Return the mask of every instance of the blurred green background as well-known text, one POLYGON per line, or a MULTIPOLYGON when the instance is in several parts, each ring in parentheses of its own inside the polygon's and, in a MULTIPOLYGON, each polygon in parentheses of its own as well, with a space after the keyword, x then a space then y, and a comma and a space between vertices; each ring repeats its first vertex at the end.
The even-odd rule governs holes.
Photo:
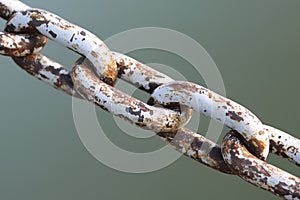
MULTIPOLYGON (((92 157, 87 151, 77 135, 72 115, 72 102, 70 97, 59 92, 31 77, 19 68, 8 57, 1 57, 0 89, 1 95, 0 114, 0 199, 11 200, 22 199, 26 200, 51 199, 63 200, 130 199, 209 199, 257 199, 270 200, 276 197, 249 184, 236 177, 222 174, 187 158, 183 157, 168 167, 155 172, 144 174, 129 174, 116 171, 105 166, 92 157)), ((89 30, 104 39, 112 35, 132 28, 149 26, 170 28, 181 32, 201 43, 215 61, 223 77, 228 97, 248 107, 265 123, 275 126, 299 138, 299 85, 300 42, 299 38, 300 32, 300 0, 283 1, 279 0, 197 0, 183 1, 175 0, 153 1, 129 0, 109 0, 91 1, 65 0, 39 1, 25 0, 29 5, 51 11, 89 30)), ((204 84, 202 79, 194 76, 191 65, 178 56, 157 50, 142 50, 129 54, 142 62, 160 63, 171 66, 185 75, 188 80, 204 84)), ((145 152, 162 144, 157 137, 143 140, 120 134, 120 130, 114 126, 111 115, 98 109, 99 117, 110 132, 111 140, 123 147, 136 152, 145 152)), ((67 66, 71 66, 79 56, 50 41, 43 53, 67 66)), ((300 170, 287 162, 271 155, 269 161, 300 177, 300 170)), ((203 119, 199 132, 205 132, 207 120, 203 119)), ((136 93, 135 95, 147 100, 145 93, 136 93)), ((1 21, 2 29, 5 22, 1 21)))

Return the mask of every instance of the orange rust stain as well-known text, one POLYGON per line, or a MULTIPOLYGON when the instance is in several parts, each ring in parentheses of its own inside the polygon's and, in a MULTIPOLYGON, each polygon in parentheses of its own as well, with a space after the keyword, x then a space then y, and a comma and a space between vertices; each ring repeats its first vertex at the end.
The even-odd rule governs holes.
POLYGON ((253 139, 250 139, 251 144, 256 147, 260 154, 267 146, 267 143, 266 143, 262 141, 257 140, 256 138, 251 138, 253 139))
POLYGON ((117 78, 118 72, 118 71, 116 63, 113 59, 110 64, 107 66, 107 70, 106 70, 103 75, 106 79, 107 78, 111 79, 113 85, 113 82, 114 84, 117 78))

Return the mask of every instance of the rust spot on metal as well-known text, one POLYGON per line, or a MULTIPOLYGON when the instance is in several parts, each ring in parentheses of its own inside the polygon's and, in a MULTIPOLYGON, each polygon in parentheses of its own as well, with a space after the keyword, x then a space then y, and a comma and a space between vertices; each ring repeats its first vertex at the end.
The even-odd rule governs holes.
POLYGON ((91 55, 95 57, 96 58, 100 57, 99 56, 99 54, 97 52, 93 51, 91 51, 91 55))
POLYGON ((246 145, 250 147, 248 148, 251 149, 251 153, 252 153, 260 159, 262 160, 266 160, 266 157, 264 157, 260 154, 261 150, 266 148, 267 144, 261 141, 256 138, 251 138, 249 141, 250 143, 246 145))
POLYGON ((117 66, 114 60, 113 59, 109 65, 108 65, 107 69, 103 75, 105 78, 104 77, 104 82, 110 85, 113 85, 115 82, 117 78, 118 74, 117 66))
POLYGON ((239 122, 243 121, 245 120, 234 111, 228 111, 226 114, 227 117, 228 115, 231 119, 239 122))

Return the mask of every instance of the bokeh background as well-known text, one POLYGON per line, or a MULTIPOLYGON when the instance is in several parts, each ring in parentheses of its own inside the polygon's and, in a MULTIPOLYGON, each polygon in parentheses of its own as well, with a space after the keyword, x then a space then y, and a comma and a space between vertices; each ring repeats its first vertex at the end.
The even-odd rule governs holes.
MULTIPOLYGON (((1 66, 0 81, 0 164, 0 199, 11 200, 22 199, 26 200, 51 199, 63 200, 130 199, 205 199, 209 200, 222 199, 236 200, 241 199, 276 199, 276 197, 249 184, 236 177, 222 174, 185 157, 181 158, 167 168, 147 174, 127 174, 106 167, 91 156, 81 142, 75 128, 72 115, 72 101, 70 97, 59 92, 31 77, 19 68, 8 57, 0 57, 1 66)), ((263 122, 279 128, 299 138, 299 83, 300 44, 299 35, 300 2, 296 0, 283 1, 279 0, 192 0, 188 1, 170 0, 159 1, 123 0, 110 0, 88 1, 71 0, 61 1, 57 0, 41 1, 25 0, 31 6, 49 10, 91 31, 103 39, 120 32, 133 28, 150 26, 169 28, 179 31, 193 38, 205 48, 215 61, 222 75, 226 88, 227 96, 245 105, 257 115, 263 122)), ((170 66, 185 75, 188 80, 205 85, 201 77, 195 75, 190 64, 178 56, 158 50, 148 49, 130 53, 130 55, 145 63, 160 63, 170 66)), ((106 127, 112 141, 129 150, 139 152, 146 152, 163 144, 156 137, 147 139, 137 139, 123 134, 115 125, 110 114, 98 109, 99 119, 106 127)), ((43 53, 70 67, 79 56, 50 41, 43 53)), ((300 177, 300 172, 298 168, 283 160, 271 155, 268 161, 300 177)), ((208 120, 202 119, 198 132, 205 133, 208 120)), ((145 100, 149 96, 137 91, 134 95, 145 100)), ((4 21, 0 21, 3 30, 4 21)))

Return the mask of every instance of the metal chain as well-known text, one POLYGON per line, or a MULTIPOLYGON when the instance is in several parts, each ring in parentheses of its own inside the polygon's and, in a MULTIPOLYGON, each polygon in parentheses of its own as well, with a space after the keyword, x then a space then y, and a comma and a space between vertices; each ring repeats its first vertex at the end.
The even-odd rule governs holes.
POLYGON ((295 138, 289 138, 287 141, 286 133, 274 128, 263 125, 256 116, 244 107, 203 87, 189 82, 177 81, 165 84, 155 89, 151 96, 151 102, 166 106, 171 103, 178 103, 189 107, 196 111, 200 112, 204 115, 216 120, 240 133, 248 141, 244 143, 249 149, 253 150, 253 147, 247 145, 249 141, 255 141, 255 144, 260 145, 258 138, 266 137, 269 142, 271 134, 274 141, 272 148, 276 145, 280 144, 284 144, 285 147, 281 149, 282 156, 299 165, 300 158, 299 143, 294 143, 294 141, 300 142, 295 138), (283 149, 288 152, 283 153, 283 149))
POLYGON ((125 55, 115 52, 111 52, 108 48, 98 37, 86 30, 69 22, 50 12, 38 9, 32 9, 18 0, 0 0, 0 17, 8 21, 4 32, 0 32, 0 54, 9 56, 23 69, 31 75, 65 93, 91 102, 103 109, 140 127, 151 130, 168 143, 176 150, 195 160, 221 172, 229 174, 235 174, 254 185, 286 199, 300 199, 300 182, 299 178, 265 162, 269 151, 286 159, 300 167, 300 140, 286 133, 272 127, 262 124, 260 120, 246 108, 231 100, 221 96, 201 86, 187 82, 173 80, 169 77, 125 55), (232 129, 225 137, 221 146, 190 130, 183 127, 191 118, 192 110, 200 112, 206 116, 232 129), (39 53, 47 42, 48 38, 82 55, 75 63, 74 67, 69 71, 63 66, 39 53), (148 104, 142 102, 112 87, 118 77, 151 94, 148 104))

